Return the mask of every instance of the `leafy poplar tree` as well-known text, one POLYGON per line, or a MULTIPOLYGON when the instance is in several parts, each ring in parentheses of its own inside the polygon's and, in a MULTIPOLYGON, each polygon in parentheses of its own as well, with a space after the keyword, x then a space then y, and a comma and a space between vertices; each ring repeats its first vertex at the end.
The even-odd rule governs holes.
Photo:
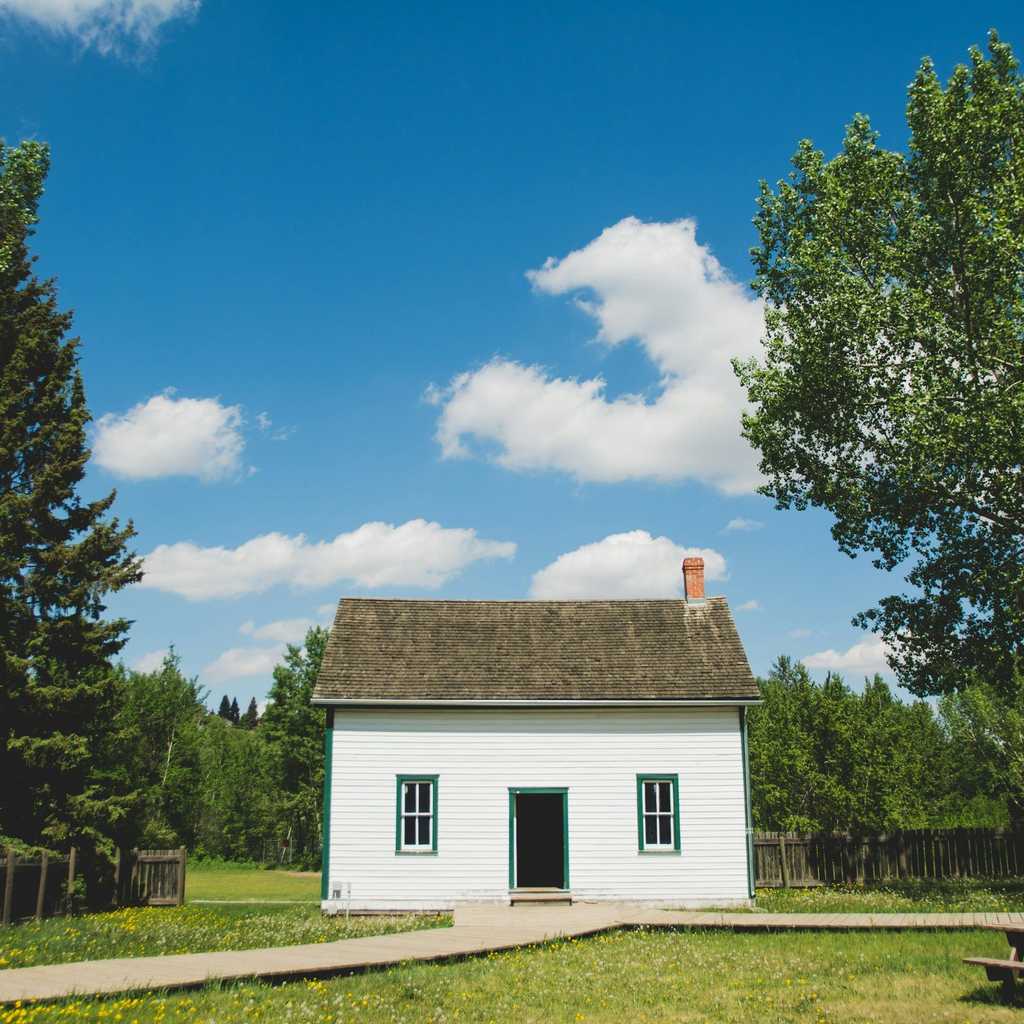
POLYGON ((311 704, 312 691, 321 664, 329 634, 326 629, 315 627, 308 631, 303 646, 289 645, 283 663, 275 667, 267 705, 259 730, 266 739, 272 780, 279 794, 277 811, 278 827, 296 850, 308 850, 320 841, 323 774, 323 746, 324 712, 311 704))
POLYGON ((743 433, 760 453, 766 493, 781 507, 823 506, 836 518, 831 532, 843 552, 873 552, 878 568, 905 570, 909 591, 885 597, 855 620, 887 638, 901 682, 918 695, 951 692, 976 675, 1009 692, 1024 653, 1024 216, 1024 85, 1011 49, 991 34, 988 59, 976 48, 943 88, 930 61, 924 61, 909 91, 907 152, 883 150, 867 118, 858 114, 848 128, 841 152, 829 161, 806 140, 794 155, 792 175, 773 190, 764 183, 758 203, 755 288, 767 303, 764 359, 736 365, 753 407, 743 433))
POLYGON ((56 844, 110 833, 111 824, 128 812, 124 796, 106 791, 97 778, 97 759, 114 716, 117 689, 108 662, 123 646, 129 623, 121 618, 104 618, 106 596, 141 578, 139 562, 125 547, 135 531, 109 515, 115 493, 88 503, 77 494, 90 453, 85 443, 89 413, 78 363, 79 338, 68 337, 73 315, 58 308, 55 281, 36 278, 28 246, 49 165, 49 148, 34 141, 11 148, 0 143, 0 781, 0 823, 26 841, 56 844))

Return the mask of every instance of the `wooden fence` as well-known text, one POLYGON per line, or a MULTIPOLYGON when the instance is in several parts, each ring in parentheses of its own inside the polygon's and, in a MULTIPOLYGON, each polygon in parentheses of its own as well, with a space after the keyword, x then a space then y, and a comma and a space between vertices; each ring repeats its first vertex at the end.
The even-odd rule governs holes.
MULTIPOLYGON (((66 855, 54 856, 45 853, 28 856, 20 855, 11 847, 7 847, 0 861, 0 892, 2 896, 0 922, 4 925, 30 918, 40 919, 71 912, 78 866, 76 849, 72 847, 66 855)), ((114 870, 114 905, 181 905, 184 901, 186 853, 184 849, 174 850, 145 850, 119 851, 114 870)))
POLYGON ((1005 878, 1024 874, 1024 833, 1001 829, 924 829, 899 831, 884 835, 868 836, 824 833, 805 835, 786 833, 755 832, 753 841, 755 858, 755 882, 758 887, 807 887, 842 883, 861 884, 897 879, 943 879, 967 877, 1005 878))

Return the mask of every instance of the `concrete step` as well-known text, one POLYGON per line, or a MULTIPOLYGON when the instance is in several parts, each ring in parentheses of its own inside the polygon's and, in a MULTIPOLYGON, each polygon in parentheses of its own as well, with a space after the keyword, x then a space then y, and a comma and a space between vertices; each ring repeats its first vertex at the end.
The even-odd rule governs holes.
POLYGON ((570 905, 572 901, 572 891, 549 888, 524 888, 510 891, 510 902, 511 906, 524 905, 570 905))

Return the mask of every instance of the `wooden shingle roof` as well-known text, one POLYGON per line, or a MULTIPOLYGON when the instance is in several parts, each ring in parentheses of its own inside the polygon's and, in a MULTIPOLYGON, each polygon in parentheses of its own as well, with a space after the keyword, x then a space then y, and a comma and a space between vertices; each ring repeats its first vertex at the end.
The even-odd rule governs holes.
POLYGON ((313 697, 315 702, 350 701, 465 702, 492 701, 605 701, 756 700, 759 692, 726 602, 722 597, 689 604, 682 600, 540 601, 450 601, 347 598, 339 604, 313 697))

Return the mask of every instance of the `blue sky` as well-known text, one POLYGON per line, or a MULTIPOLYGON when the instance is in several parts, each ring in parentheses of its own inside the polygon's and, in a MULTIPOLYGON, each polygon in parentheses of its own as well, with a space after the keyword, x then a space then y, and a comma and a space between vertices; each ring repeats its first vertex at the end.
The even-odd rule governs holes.
POLYGON ((41 271, 58 275, 62 302, 75 310, 94 429, 88 493, 118 487, 117 513, 134 521, 149 573, 144 584, 116 597, 113 608, 135 620, 124 660, 149 665, 170 642, 213 694, 263 698, 278 651, 345 594, 502 598, 538 596, 663 596, 677 592, 682 549, 705 550, 712 592, 728 596, 756 672, 784 651, 856 679, 879 666, 880 645, 850 625, 850 617, 901 583, 836 552, 824 513, 777 512, 755 493, 754 462, 738 438, 739 394, 726 369, 729 355, 756 352, 760 311, 747 286, 756 181, 783 177, 798 139, 809 137, 831 154, 854 111, 868 113, 888 146, 903 146, 905 90, 922 56, 931 54, 944 77, 991 26, 1024 51, 1020 3, 839 6, 628 4, 374 6, 160 0, 0 0, 0 134, 9 142, 32 136, 52 144, 53 164, 36 244, 41 271))

